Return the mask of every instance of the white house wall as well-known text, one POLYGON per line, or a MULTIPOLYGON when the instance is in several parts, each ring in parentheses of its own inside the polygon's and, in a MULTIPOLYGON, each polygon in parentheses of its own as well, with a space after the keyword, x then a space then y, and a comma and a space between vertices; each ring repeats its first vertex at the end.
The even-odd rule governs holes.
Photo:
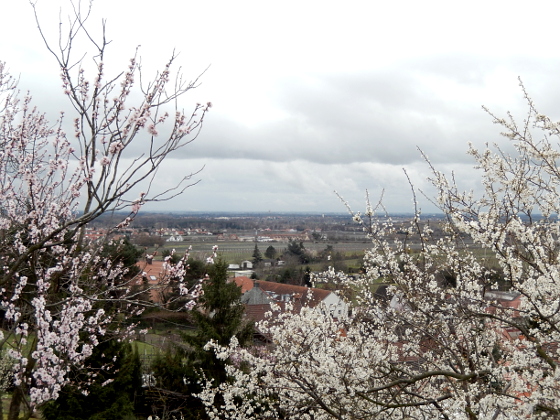
POLYGON ((344 301, 337 295, 334 293, 330 293, 322 302, 325 308, 330 312, 337 318, 346 318, 348 315, 348 304, 344 301))

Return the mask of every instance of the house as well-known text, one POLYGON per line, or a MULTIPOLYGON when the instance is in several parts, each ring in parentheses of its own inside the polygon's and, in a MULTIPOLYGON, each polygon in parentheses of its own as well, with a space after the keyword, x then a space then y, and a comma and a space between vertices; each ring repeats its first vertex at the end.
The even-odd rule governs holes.
POLYGON ((264 320, 264 314, 270 310, 270 303, 278 303, 283 310, 289 302, 292 306, 294 311, 298 311, 305 306, 330 313, 337 318, 346 318, 348 315, 348 304, 338 296, 335 292, 322 289, 271 282, 260 280, 253 280, 246 277, 237 277, 232 280, 242 289, 243 294, 241 301, 245 306, 247 316, 256 321, 264 320))
POLYGON ((167 272, 164 266, 164 262, 160 260, 154 260, 150 259, 148 263, 138 262, 137 265, 141 270, 141 276, 137 279, 136 285, 142 285, 142 279, 147 279, 147 285, 150 289, 150 299, 155 303, 161 303, 162 300, 160 286, 167 272))
POLYGON ((244 294, 248 291, 252 289, 254 285, 254 280, 253 280, 248 277, 242 276, 240 276, 235 278, 235 282, 241 289, 241 293, 244 294))
POLYGON ((104 239, 107 235, 107 233, 108 233, 106 229, 99 229, 88 227, 87 226, 85 235, 88 240, 92 242, 94 242, 100 239, 104 239))
POLYGON ((246 261, 242 261, 241 266, 241 268, 246 269, 252 269, 253 267, 253 262, 249 260, 244 260, 246 261))
POLYGON ((238 236, 236 234, 232 234, 220 233, 219 235, 218 233, 216 240, 219 241, 227 241, 225 240, 232 241, 238 241, 240 240, 238 236))
POLYGON ((248 261, 243 261, 241 265, 239 264, 229 264, 228 267, 228 272, 230 276, 234 277, 245 276, 249 277, 250 276, 254 273, 252 269, 254 267, 253 266, 252 262, 247 260, 248 261))
POLYGON ((276 264, 276 260, 274 259, 263 259, 261 262, 264 267, 271 267, 275 265, 276 264))

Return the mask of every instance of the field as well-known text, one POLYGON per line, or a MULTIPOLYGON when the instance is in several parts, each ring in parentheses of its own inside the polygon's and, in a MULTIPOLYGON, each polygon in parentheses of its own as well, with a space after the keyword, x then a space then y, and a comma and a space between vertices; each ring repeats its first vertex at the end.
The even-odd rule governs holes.
MULTIPOLYGON (((255 242, 241 242, 237 241, 219 242, 214 242, 209 238, 204 241, 190 241, 166 243, 163 247, 158 249, 152 248, 148 249, 148 252, 153 252, 157 250, 160 254, 165 249, 173 249, 182 256, 188 248, 192 247, 190 255, 197 259, 204 259, 211 255, 213 246, 218 244, 219 250, 218 255, 229 263, 239 263, 245 260, 251 260, 255 246, 255 242)), ((313 255, 325 249, 328 245, 332 245, 334 252, 338 252, 345 257, 354 257, 355 259, 356 254, 363 255, 364 250, 368 248, 369 243, 362 241, 360 242, 341 242, 337 243, 327 242, 304 242, 304 248, 313 255)), ((283 242, 259 242, 257 245, 262 255, 270 245, 274 247, 278 256, 287 250, 287 243, 283 242)))

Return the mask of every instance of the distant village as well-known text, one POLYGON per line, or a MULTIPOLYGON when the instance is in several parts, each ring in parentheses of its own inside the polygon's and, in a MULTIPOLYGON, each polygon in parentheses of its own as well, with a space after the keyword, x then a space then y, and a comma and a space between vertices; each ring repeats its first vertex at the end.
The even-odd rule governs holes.
MULTIPOLYGON (((225 215, 197 215, 146 213, 137 215, 133 223, 118 233, 131 238, 145 237, 160 238, 158 242, 191 242, 211 240, 215 242, 282 242, 286 243, 291 240, 304 241, 362 241, 366 239, 362 227, 352 221, 351 217, 347 214, 316 215, 298 214, 263 215, 257 214, 223 216, 225 215)), ((87 236, 93 240, 103 237, 117 224, 118 216, 112 215, 112 217, 103 217, 87 228, 87 236)), ((394 221, 403 221, 410 220, 411 215, 390 215, 394 221)), ((434 215, 430 220, 439 220, 440 216, 434 215)))
MULTIPOLYGON (((179 242, 200 240, 206 237, 213 237, 212 239, 217 242, 231 241, 248 242, 287 242, 290 240, 309 241, 313 239, 313 234, 319 234, 321 239, 327 239, 327 234, 321 234, 322 228, 305 228, 302 232, 293 228, 289 228, 283 231, 274 231, 270 228, 266 228, 249 232, 237 229, 235 233, 228 233, 228 229, 218 230, 210 230, 204 227, 192 228, 166 228, 154 226, 150 228, 142 227, 141 228, 129 227, 118 232, 128 237, 145 236, 164 238, 166 242, 179 242)), ((88 227, 86 234, 88 238, 95 240, 106 236, 112 228, 95 226, 93 227, 88 227)))

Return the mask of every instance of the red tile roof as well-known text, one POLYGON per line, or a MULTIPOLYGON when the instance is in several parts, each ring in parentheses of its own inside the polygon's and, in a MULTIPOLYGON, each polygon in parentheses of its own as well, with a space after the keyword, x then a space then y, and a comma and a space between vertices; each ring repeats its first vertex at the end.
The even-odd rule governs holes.
POLYGON ((264 281, 260 280, 256 280, 256 282, 260 288, 269 294, 286 295, 291 295, 295 299, 300 299, 304 303, 311 307, 315 306, 327 298, 331 293, 331 291, 317 288, 309 288, 305 286, 300 286, 264 281), (311 297, 308 293, 311 292, 311 297))
POLYGON ((237 285, 237 286, 241 287, 241 290, 242 294, 243 294, 252 289, 254 285, 253 280, 248 277, 244 276, 239 276, 234 278, 234 280, 237 285))
POLYGON ((309 288, 305 286, 299 286, 287 284, 272 282, 261 280, 253 280, 247 277, 241 276, 234 278, 235 283, 242 289, 242 293, 245 293, 250 290, 255 286, 255 283, 275 301, 274 295, 282 296, 283 295, 290 295, 293 299, 289 300, 298 300, 312 307, 314 307, 328 297, 331 291, 317 288, 309 288), (311 291, 311 299, 308 299, 309 293, 311 291))
MULTIPOLYGON (((141 270, 141 274, 139 277, 138 284, 141 284, 144 273, 148 280, 149 285, 153 287, 159 284, 161 280, 161 277, 165 275, 163 267, 163 261, 152 261, 152 264, 148 264, 144 261, 136 263, 141 270)), ((161 302, 161 295, 160 290, 152 289, 150 292, 150 297, 153 302, 161 302)))

